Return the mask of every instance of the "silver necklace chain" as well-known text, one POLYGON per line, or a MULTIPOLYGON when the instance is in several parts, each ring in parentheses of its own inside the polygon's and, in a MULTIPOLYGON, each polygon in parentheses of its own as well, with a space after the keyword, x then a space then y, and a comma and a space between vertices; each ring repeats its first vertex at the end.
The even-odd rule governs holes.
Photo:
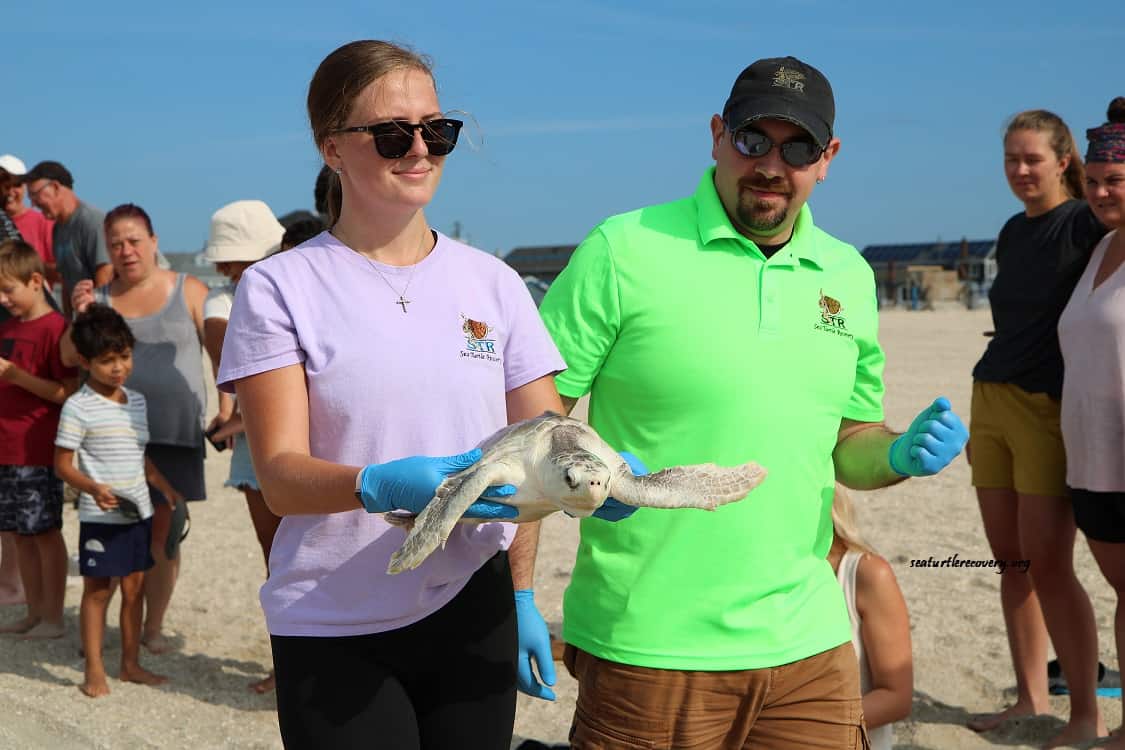
POLYGON ((413 278, 417 265, 421 262, 423 250, 426 243, 427 236, 433 236, 428 229, 423 236, 423 240, 419 247, 419 259, 415 263, 411 265, 406 284, 401 292, 394 287, 386 276, 377 265, 375 261, 362 253, 355 252, 365 258, 383 281, 399 297, 392 303, 400 306, 404 314, 408 312, 406 306, 413 302, 405 297, 413 278))

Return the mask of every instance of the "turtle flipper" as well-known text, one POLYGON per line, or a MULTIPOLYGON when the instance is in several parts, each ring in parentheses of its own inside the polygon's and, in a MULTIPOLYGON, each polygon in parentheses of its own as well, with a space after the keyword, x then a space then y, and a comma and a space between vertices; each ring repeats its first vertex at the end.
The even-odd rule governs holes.
POLYGON ((756 463, 751 462, 739 466, 723 467, 713 464, 704 464, 670 467, 649 475, 633 476, 625 463, 614 478, 611 495, 621 502, 640 507, 669 508, 697 508, 711 510, 719 506, 741 499, 765 479, 766 471, 756 463))
POLYGON ((393 574, 415 568, 438 547, 444 544, 453 528, 467 510, 489 486, 497 484, 519 484, 513 481, 509 467, 499 463, 478 467, 473 467, 446 478, 437 489, 434 497, 416 517, 404 543, 391 557, 387 572, 393 574))

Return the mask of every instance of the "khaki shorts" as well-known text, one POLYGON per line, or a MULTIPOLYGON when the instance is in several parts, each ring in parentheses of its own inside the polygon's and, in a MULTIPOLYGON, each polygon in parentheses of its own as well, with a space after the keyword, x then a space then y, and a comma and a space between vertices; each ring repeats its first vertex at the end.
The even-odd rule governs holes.
POLYGON ((687 671, 644 668, 606 661, 567 644, 563 662, 580 685, 570 739, 572 750, 790 750, 797 749, 864 750, 870 746, 864 724, 856 654, 850 642, 830 650, 787 665, 763 669, 731 671, 687 671))
POLYGON ((1043 393, 1030 393, 1012 384, 975 381, 972 394, 969 450, 973 485, 978 488, 1013 489, 1019 494, 1066 497, 1066 459, 1060 424, 1060 402, 1043 393))

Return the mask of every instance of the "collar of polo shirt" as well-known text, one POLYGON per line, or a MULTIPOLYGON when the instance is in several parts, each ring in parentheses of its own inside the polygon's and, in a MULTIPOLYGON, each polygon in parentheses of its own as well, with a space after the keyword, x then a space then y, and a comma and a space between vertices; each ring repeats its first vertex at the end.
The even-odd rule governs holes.
MULTIPOLYGON (((749 250, 757 245, 735 229, 720 200, 714 185, 714 166, 704 173, 696 190, 695 197, 698 213, 698 229, 701 241, 705 248, 716 240, 731 239, 741 244, 749 250)), ((814 225, 810 208, 805 204, 801 209, 795 222, 791 239, 770 261, 772 265, 792 265, 791 258, 795 256, 814 264, 819 268, 823 268, 820 251, 809 229, 814 225)))

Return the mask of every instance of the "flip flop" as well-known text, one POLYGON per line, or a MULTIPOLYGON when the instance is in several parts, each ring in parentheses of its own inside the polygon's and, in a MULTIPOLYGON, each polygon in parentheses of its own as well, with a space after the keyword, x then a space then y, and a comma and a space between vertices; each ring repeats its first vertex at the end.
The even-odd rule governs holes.
POLYGON ((173 512, 168 535, 165 545, 165 555, 170 560, 176 559, 181 542, 187 537, 190 530, 190 516, 188 512, 186 500, 182 500, 176 504, 173 512))
MULTIPOLYGON (((1069 689, 1057 658, 1049 661, 1047 666, 1048 682, 1048 690, 1051 695, 1069 695, 1069 689)), ((1121 687, 1099 686, 1096 689, 1098 696, 1112 697, 1121 695, 1121 687)), ((1106 675, 1106 666, 1099 661, 1097 679, 1098 683, 1102 682, 1106 675)))

